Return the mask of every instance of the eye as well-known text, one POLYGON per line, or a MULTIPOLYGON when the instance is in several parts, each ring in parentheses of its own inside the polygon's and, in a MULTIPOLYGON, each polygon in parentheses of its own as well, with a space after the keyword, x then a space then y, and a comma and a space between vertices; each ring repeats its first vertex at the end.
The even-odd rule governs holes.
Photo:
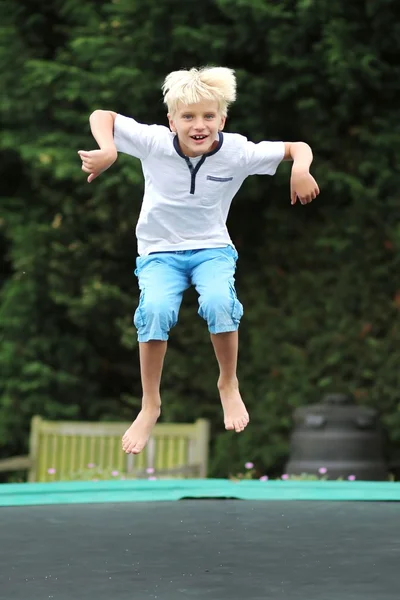
POLYGON ((184 114, 182 118, 185 120, 188 120, 192 118, 192 115, 186 114, 185 116, 184 114))
POLYGON ((215 118, 215 115, 213 114, 208 114, 204 117, 208 120, 211 120, 215 118))

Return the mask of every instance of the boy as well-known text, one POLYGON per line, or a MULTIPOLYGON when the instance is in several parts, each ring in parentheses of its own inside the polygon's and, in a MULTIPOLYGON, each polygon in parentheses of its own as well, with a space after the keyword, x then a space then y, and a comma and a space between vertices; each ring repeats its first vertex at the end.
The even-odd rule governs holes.
POLYGON ((310 203, 320 192, 309 170, 312 160, 312 151, 306 143, 263 142, 255 144, 238 134, 223 134, 228 107, 236 98, 236 81, 234 71, 223 66, 171 72, 163 83, 164 101, 168 109, 169 128, 155 125, 147 126, 111 111, 95 110, 90 117, 91 131, 101 149, 92 151, 79 151, 83 171, 88 174, 89 183, 114 163, 120 151, 141 159, 145 182, 144 198, 137 226, 138 253, 136 273, 141 294, 133 320, 138 332, 141 375, 143 394, 141 411, 121 440, 124 452, 137 454, 143 449, 160 414, 160 383, 169 330, 176 324, 184 290, 194 285, 199 295, 199 314, 207 323, 219 368, 218 388, 224 415, 225 429, 241 432, 249 422, 249 416, 241 397, 236 373, 238 350, 238 330, 243 308, 237 297, 234 284, 234 274, 238 255, 228 233, 226 222, 232 200, 247 176, 255 174, 273 175, 282 160, 293 160, 291 179, 291 203, 310 203))

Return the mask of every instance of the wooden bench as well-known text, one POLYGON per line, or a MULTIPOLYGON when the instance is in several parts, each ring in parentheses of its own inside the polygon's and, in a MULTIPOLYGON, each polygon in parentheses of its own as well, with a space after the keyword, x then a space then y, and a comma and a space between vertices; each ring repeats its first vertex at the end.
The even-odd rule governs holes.
POLYGON ((48 421, 39 416, 34 416, 31 423, 30 448, 29 456, 8 458, 0 461, 0 471, 12 471, 28 469, 28 481, 33 482, 42 482, 89 478, 91 474, 101 468, 104 479, 108 475, 112 478, 111 471, 118 472, 118 476, 146 478, 151 474, 159 478, 203 478, 207 477, 209 438, 209 422, 201 418, 192 424, 180 423, 157 423, 146 448, 139 455, 125 454, 121 447, 121 437, 131 423, 115 422, 48 421))

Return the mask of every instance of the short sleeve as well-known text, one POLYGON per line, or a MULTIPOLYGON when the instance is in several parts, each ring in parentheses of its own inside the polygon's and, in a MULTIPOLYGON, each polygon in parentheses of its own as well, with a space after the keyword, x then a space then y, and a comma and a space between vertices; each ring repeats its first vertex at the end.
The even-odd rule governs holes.
POLYGON ((115 119, 114 124, 114 141, 118 152, 126 153, 142 160, 148 156, 155 144, 157 139, 157 126, 141 124, 132 118, 118 114, 115 119))
POLYGON ((244 148, 244 156, 245 168, 248 175, 274 175, 285 154, 285 146, 284 142, 276 141, 264 141, 257 143, 246 141, 244 148))

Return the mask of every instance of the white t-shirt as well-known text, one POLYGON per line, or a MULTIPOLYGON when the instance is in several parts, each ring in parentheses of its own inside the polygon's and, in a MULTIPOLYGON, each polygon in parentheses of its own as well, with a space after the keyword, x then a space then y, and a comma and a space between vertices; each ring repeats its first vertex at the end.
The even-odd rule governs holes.
POLYGON ((220 132, 218 145, 213 151, 198 158, 192 159, 183 155, 177 142, 177 136, 166 127, 157 125, 145 125, 125 116, 117 115, 114 126, 114 138, 117 150, 140 159, 145 181, 145 188, 142 206, 136 229, 139 256, 161 251, 192 250, 233 245, 226 224, 231 202, 248 175, 274 175, 279 164, 283 159, 285 150, 283 142, 249 142, 243 135, 220 132))

